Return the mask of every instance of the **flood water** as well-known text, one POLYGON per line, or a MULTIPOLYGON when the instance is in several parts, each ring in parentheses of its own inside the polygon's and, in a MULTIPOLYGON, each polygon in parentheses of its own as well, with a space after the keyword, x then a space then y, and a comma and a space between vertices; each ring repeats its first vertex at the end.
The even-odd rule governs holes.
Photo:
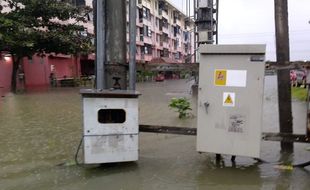
MULTIPOLYGON (((79 94, 79 89, 70 89, 58 88, 43 92, 31 92, 19 95, 7 94, 1 101, 0 106, 0 151, 0 190, 44 190, 125 189, 133 190, 138 189, 214 189, 218 190, 225 189, 239 190, 258 189, 296 189, 305 190, 310 188, 310 168, 287 170, 276 169, 273 165, 305 162, 310 160, 309 144, 295 144, 294 154, 280 154, 280 146, 278 142, 262 142, 262 159, 268 161, 267 163, 258 163, 251 158, 237 157, 235 165, 231 163, 229 156, 225 156, 221 162, 217 163, 213 154, 200 154, 195 151, 196 137, 192 136, 154 134, 148 133, 140 133, 140 143, 139 161, 132 163, 106 164, 99 166, 78 166, 74 164, 74 156, 82 134, 81 107, 81 98, 79 94)), ((184 80, 177 80, 158 83, 139 83, 137 87, 142 94, 140 98, 139 120, 141 124, 148 124, 187 127, 195 127, 196 119, 195 100, 190 93, 190 87, 191 83, 184 80), (177 113, 167 107, 171 97, 186 96, 191 100, 193 109, 191 118, 184 120, 177 119, 177 113)), ((276 76, 267 76, 265 83, 264 111, 263 132, 278 132, 278 125, 276 76)), ((305 133, 306 113, 306 106, 304 102, 293 101, 294 133, 305 133)), ((82 161, 81 153, 78 160, 82 161)))

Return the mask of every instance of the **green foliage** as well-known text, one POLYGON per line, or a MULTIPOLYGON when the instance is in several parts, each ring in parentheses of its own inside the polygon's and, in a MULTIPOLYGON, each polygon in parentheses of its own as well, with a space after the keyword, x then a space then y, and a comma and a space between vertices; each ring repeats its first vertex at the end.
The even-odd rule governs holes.
POLYGON ((190 103, 187 98, 182 97, 180 98, 172 98, 170 102, 169 107, 176 110, 179 114, 179 118, 182 119, 188 117, 189 115, 188 111, 193 109, 190 108, 190 103))
POLYGON ((298 100, 302 101, 306 101, 307 99, 307 90, 306 88, 292 87, 292 97, 298 100))
POLYGON ((145 81, 155 75, 154 72, 145 70, 144 70, 137 72, 137 77, 138 81, 145 81))

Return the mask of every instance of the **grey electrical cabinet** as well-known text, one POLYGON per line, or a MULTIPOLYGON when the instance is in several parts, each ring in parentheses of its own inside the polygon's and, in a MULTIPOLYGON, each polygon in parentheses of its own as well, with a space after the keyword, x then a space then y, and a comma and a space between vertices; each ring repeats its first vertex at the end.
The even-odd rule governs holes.
POLYGON ((257 158, 260 157, 260 150, 262 122, 263 90, 264 86, 265 56, 266 45, 200 45, 200 52, 199 80, 198 101, 197 132, 197 151, 202 152, 208 152, 220 154, 224 154, 253 157, 257 158))
POLYGON ((139 131, 138 118, 138 97, 140 93, 136 91, 118 90, 81 89, 80 93, 82 94, 83 105, 83 129, 84 151, 84 164, 95 164, 119 162, 138 161, 138 135, 139 131))

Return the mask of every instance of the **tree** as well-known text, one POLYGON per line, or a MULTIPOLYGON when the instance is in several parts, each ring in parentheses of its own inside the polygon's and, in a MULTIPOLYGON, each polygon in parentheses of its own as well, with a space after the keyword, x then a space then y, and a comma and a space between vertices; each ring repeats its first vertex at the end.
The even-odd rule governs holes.
POLYGON ((80 24, 87 21, 85 16, 92 10, 89 7, 83 6, 76 7, 71 5, 69 1, 49 0, 0 0, 0 51, 6 51, 11 53, 13 58, 13 67, 11 87, 11 92, 16 92, 16 77, 18 68, 23 57, 30 57, 36 54, 42 56, 49 53, 75 54, 82 53, 87 53, 92 50, 91 35, 81 35, 81 32, 85 31, 85 27, 80 24))

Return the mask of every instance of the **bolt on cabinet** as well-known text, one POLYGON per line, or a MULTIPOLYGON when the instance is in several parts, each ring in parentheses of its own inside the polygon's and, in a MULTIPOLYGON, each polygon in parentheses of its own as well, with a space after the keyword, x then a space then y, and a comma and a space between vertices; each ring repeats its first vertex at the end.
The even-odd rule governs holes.
POLYGON ((200 50, 199 83, 198 94, 197 143, 197 151, 202 152, 206 152, 253 157, 259 158, 260 154, 262 119, 263 94, 265 62, 265 45, 201 45, 200 50))

